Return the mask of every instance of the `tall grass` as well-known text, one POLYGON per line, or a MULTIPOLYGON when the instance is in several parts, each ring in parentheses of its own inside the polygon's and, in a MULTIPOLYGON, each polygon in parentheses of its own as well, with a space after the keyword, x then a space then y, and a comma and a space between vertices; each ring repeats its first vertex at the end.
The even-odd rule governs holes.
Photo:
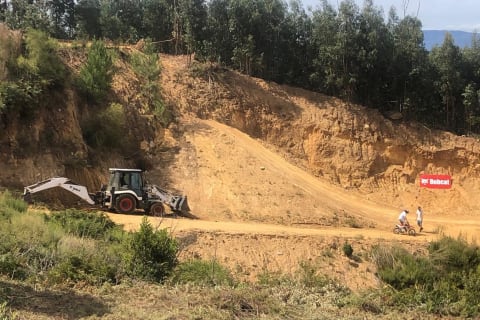
POLYGON ((409 308, 413 306, 425 308, 429 312, 449 316, 479 317, 480 313, 480 296, 477 292, 480 281, 480 248, 476 245, 467 243, 464 239, 458 238, 444 237, 439 240, 431 243, 428 248, 428 256, 414 255, 401 248, 380 246, 376 247, 372 250, 373 261, 377 264, 379 278, 395 289, 389 293, 394 304, 404 308, 409 308))
POLYGON ((164 230, 153 230, 152 226, 145 219, 140 232, 126 233, 106 216, 101 213, 92 213, 75 210, 67 210, 48 214, 29 213, 26 204, 6 191, 0 195, 0 274, 16 279, 54 283, 74 284, 80 282, 95 285, 106 283, 118 283, 129 277, 146 279, 150 281, 161 281, 169 274, 176 264, 177 245, 175 240, 164 230))

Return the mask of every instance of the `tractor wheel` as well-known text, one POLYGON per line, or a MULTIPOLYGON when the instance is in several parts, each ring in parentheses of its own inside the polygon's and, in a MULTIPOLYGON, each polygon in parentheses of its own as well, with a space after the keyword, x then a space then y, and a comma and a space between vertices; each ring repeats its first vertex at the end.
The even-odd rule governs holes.
POLYGON ((154 202, 150 207, 149 211, 150 215, 157 217, 163 217, 165 212, 165 210, 163 204, 159 202, 154 202))
POLYGON ((132 195, 128 194, 122 194, 117 197, 116 204, 116 208, 117 212, 126 214, 130 214, 134 212, 136 208, 136 201, 134 197, 132 195))

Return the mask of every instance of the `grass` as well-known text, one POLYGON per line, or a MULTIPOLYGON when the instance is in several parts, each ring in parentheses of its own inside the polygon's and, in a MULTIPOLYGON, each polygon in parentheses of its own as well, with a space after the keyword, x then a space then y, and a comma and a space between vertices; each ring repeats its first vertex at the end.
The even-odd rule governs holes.
MULTIPOLYGON (((151 264, 164 261, 156 257, 157 245, 165 243, 166 238, 144 220, 141 231, 126 237, 117 234, 118 230, 104 217, 84 214, 80 212, 65 212, 47 216, 27 211, 23 204, 10 195, 0 193, 0 209, 3 222, 0 226, 0 274, 0 320, 27 319, 272 319, 356 319, 371 318, 399 319, 397 312, 406 312, 414 318, 433 319, 441 314, 453 318, 479 316, 480 299, 476 293, 480 282, 479 256, 478 246, 469 243, 464 239, 444 238, 428 245, 428 255, 413 255, 400 246, 388 247, 380 244, 370 250, 356 243, 356 248, 338 236, 333 239, 328 250, 315 260, 299 262, 298 269, 291 274, 269 272, 266 263, 264 271, 254 283, 237 280, 230 270, 216 261, 191 260, 172 265, 172 270, 165 273, 166 281, 151 281, 151 277, 135 276, 124 262, 124 257, 136 267, 145 264, 145 268, 132 271, 158 270, 162 265, 151 264), (371 251, 369 257, 378 268, 374 272, 388 285, 360 293, 352 291, 324 273, 323 260, 328 257, 337 273, 342 270, 341 266, 333 263, 335 256, 347 256, 349 265, 364 263, 361 258, 353 254, 356 249, 360 252, 371 251), (126 250, 131 244, 133 251, 126 250)), ((176 240, 172 240, 168 246, 176 247, 176 240)), ((237 274, 244 271, 241 266, 237 266, 237 274)), ((360 272, 350 267, 348 272, 360 272)))

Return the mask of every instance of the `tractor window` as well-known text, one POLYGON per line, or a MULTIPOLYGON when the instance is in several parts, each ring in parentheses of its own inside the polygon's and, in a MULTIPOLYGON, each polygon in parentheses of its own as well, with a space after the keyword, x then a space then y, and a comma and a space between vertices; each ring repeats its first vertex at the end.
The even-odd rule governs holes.
POLYGON ((125 174, 121 174, 120 179, 120 186, 124 188, 128 188, 129 184, 130 186, 129 180, 130 182, 130 178, 128 173, 123 173, 125 174))
POLYGON ((140 174, 136 173, 132 173, 130 177, 131 179, 131 183, 130 185, 132 189, 138 196, 142 196, 142 180, 140 174))

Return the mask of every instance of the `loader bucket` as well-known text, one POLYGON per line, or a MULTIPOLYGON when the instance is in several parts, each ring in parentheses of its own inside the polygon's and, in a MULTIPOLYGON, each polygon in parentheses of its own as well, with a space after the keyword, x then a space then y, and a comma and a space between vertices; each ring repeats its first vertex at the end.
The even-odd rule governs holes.
POLYGON ((175 208, 175 211, 180 211, 178 212, 186 213, 190 212, 190 209, 187 200, 187 196, 177 196, 177 200, 175 208))

